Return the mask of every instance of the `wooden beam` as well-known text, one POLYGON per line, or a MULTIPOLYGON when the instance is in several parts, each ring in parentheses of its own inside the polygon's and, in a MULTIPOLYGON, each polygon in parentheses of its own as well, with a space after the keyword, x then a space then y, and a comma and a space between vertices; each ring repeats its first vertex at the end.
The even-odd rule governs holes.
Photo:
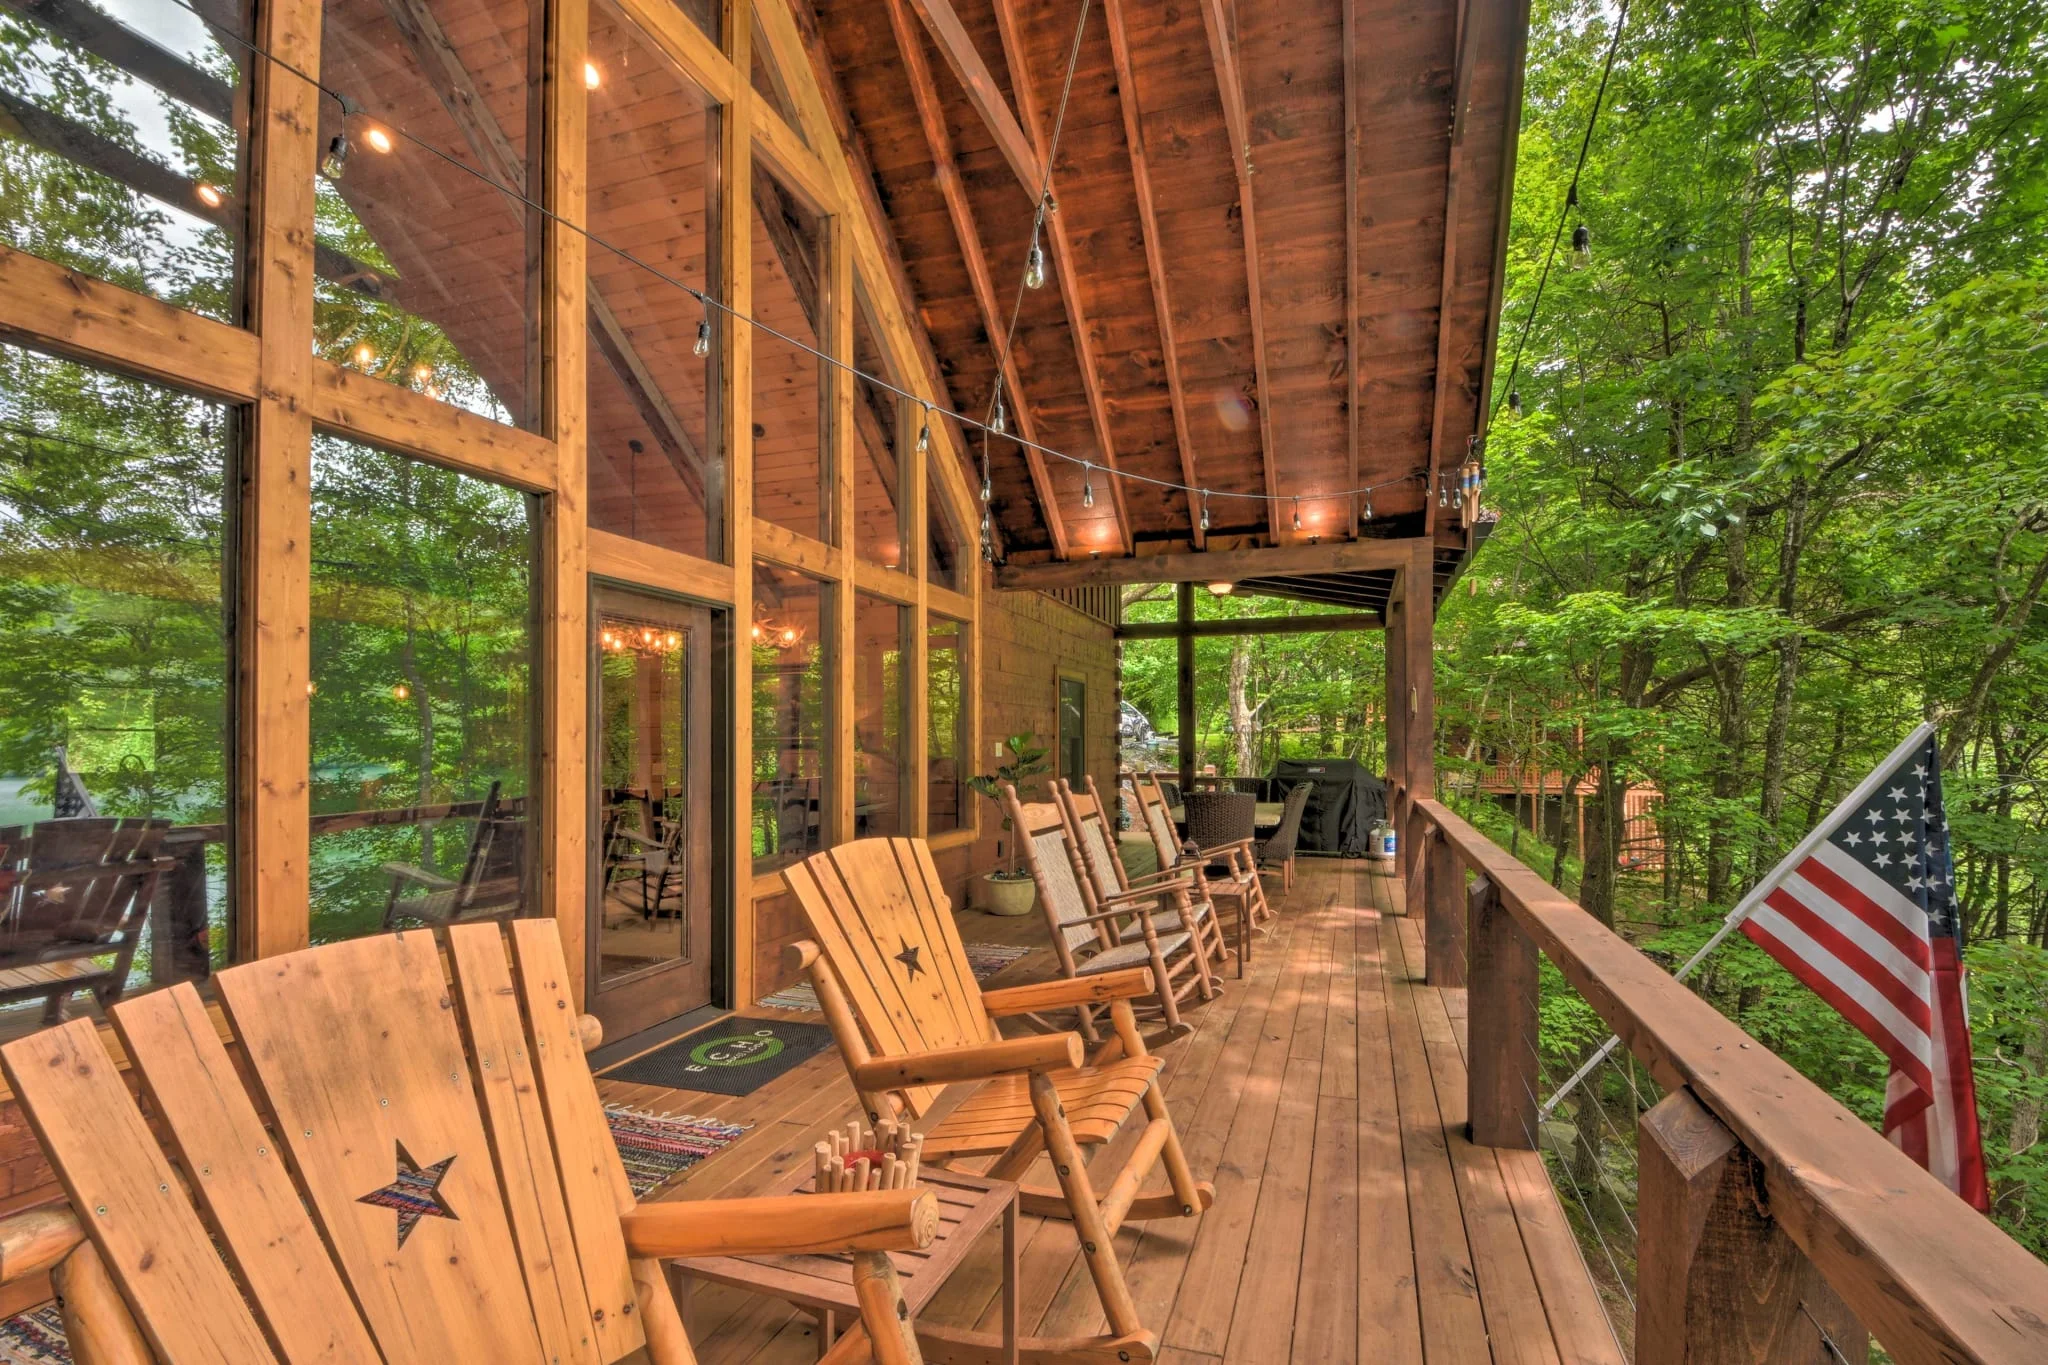
POLYGON ((1471 93, 1474 43, 1470 12, 1471 0, 1458 0, 1451 132, 1446 165, 1445 206, 1433 407, 1429 453, 1429 479, 1424 496, 1424 534, 1434 534, 1437 522, 1437 491, 1446 462, 1452 391, 1454 387, 1453 327, 1460 221, 1460 188, 1471 93))
POLYGON ((0 0, 0 5, 135 76, 169 96, 207 114, 223 124, 235 124, 235 89, 192 65, 188 61, 82 0, 0 0))
POLYGON ((728 607, 735 604, 733 567, 593 528, 588 531, 589 572, 626 583, 684 595, 728 607))
MULTIPOLYGON (((856 564, 853 529, 857 505, 853 470, 855 386, 851 371, 832 365, 825 375, 828 490, 834 543, 828 555, 834 584, 825 595, 830 621, 825 664, 826 726, 824 829, 832 846, 849 842, 855 837, 858 666, 856 564)), ((843 218, 835 214, 822 225, 825 278, 819 324, 820 340, 831 357, 851 359, 854 346, 854 292, 850 234, 843 218)))
MULTIPOLYGON (((754 1000, 756 924, 752 887, 753 695, 752 649, 747 642, 754 601, 753 435, 754 343, 753 327, 736 319, 751 316, 754 305, 752 239, 752 120, 759 102, 752 96, 750 81, 753 4, 748 0, 720 0, 721 30, 737 84, 721 121, 720 178, 715 199, 716 237, 712 266, 716 292, 734 313, 715 328, 724 363, 718 367, 719 408, 726 465, 725 550, 734 570, 735 644, 728 652, 731 672, 731 770, 727 781, 733 914, 727 1003, 754 1000)), ((663 6, 681 26, 692 27, 675 6, 663 6)))
POLYGON ((589 0, 552 0, 530 29, 528 148, 543 214, 531 215, 537 280, 529 281, 529 294, 537 299, 533 353, 538 360, 537 412, 542 430, 556 445, 559 472, 556 492, 544 501, 541 529, 542 627, 538 659, 541 841, 535 888, 540 913, 554 918, 571 971, 571 992, 578 1008, 585 1002, 589 861, 588 721, 587 350, 590 303, 586 237, 568 225, 586 223, 587 91, 584 80, 589 0))
MULTIPOLYGON (((1005 335, 1006 327, 976 220, 957 169, 951 136, 919 31, 912 24, 906 0, 887 0, 891 23, 939 187, 973 289, 985 332, 992 339, 1005 335)), ((1057 557, 1070 557, 1070 542, 1043 454, 1031 445, 1022 446, 1031 481, 1057 557)), ((1010 397, 1019 433, 1027 442, 1038 442, 1036 425, 1012 354, 1002 357, 1002 381, 1010 397)))
MULTIPOLYGON (((1135 554, 1136 544, 1122 478, 1116 477, 1118 463, 1108 406, 1104 395, 1094 339, 1081 295, 1076 260, 1063 216, 1054 210, 1045 215, 1045 230, 1051 240, 1047 244, 1059 285, 1101 463, 1110 473, 1105 480, 1117 526, 1119 546, 1125 555, 1135 554)), ((1052 153, 1049 130, 1037 97, 1016 15, 1015 0, 994 0, 994 8, 1015 94, 1041 163, 1048 163, 1052 153)))
MULTIPOLYGON (((1362 0, 1341 0, 1344 54, 1345 194, 1345 271, 1346 335, 1347 485, 1354 489, 1362 486, 1361 442, 1363 429, 1364 379, 1358 359, 1363 326, 1363 283, 1360 272, 1359 224, 1363 213, 1363 136, 1361 124, 1367 60, 1360 41, 1362 0)), ((1360 525, 1361 501, 1354 495, 1346 514, 1351 534, 1357 535, 1360 525)))
POLYGON ((1249 311, 1252 330, 1256 393, 1261 435, 1261 456, 1269 536, 1277 542, 1282 538, 1276 459, 1278 448, 1273 432, 1253 177, 1249 123, 1237 60, 1235 35, 1225 0, 1199 0, 1222 104, 1239 192, 1241 223, 1245 248, 1249 311))
POLYGON ((998 589, 1044 589, 1111 584, 1185 582, 1239 582, 1246 579, 1403 569, 1413 562, 1412 546, 1428 547, 1428 542, 1388 539, 1165 554, 1136 557, 1003 566, 994 573, 998 589))
MULTIPOLYGON (((1410 561, 1401 574, 1399 587, 1406 609, 1398 644, 1390 633, 1389 643, 1404 652, 1404 681, 1406 685, 1406 733, 1405 772, 1408 789, 1418 798, 1434 796, 1434 547, 1430 541, 1417 539, 1404 542, 1409 548, 1410 561)), ((1411 904, 1411 912, 1421 908, 1411 904)))
POLYGON ((1536 1148, 1537 1087, 1541 1085, 1539 1038, 1540 961, 1536 942, 1504 904, 1494 883, 1482 875, 1466 895, 1467 927, 1469 1035, 1467 1083, 1468 1134, 1474 1145, 1523 1150, 1536 1148))
MULTIPOLYGON (((1378 613, 1359 612, 1260 618, 1230 618, 1196 621, 1187 632, 1195 638, 1227 638, 1245 636, 1278 636, 1336 631, 1382 630, 1385 624, 1378 613)), ((1178 622, 1126 622, 1115 627, 1115 639, 1174 639, 1183 631, 1178 622)))
MULTIPOLYGON (((615 0, 620 10, 669 62, 704 91, 712 104, 730 106, 750 84, 749 71, 736 68, 730 59, 673 0, 615 0)), ((755 110, 756 119, 770 110, 755 110)))
POLYGON ((14 341, 93 364, 115 368, 151 381, 234 402, 252 401, 259 392, 259 340, 250 331, 221 323, 0 244, 0 334, 14 341))
POLYGON ((1034 205, 1041 192, 1045 177, 1043 156, 1008 107, 992 75, 965 30, 949 0, 910 0, 946 61, 960 81, 971 103, 1034 205))
POLYGON ((1207 533, 1201 526, 1198 474, 1188 419, 1170 299, 1164 249, 1158 222, 1132 56, 1123 14, 1123 0, 1104 0, 1105 10, 1148 271, 1161 341, 1162 358, 1177 441, 1182 481, 1187 485, 1190 532, 1196 550, 1206 548, 1207 533))
POLYGON ((1178 772, 1183 791, 1191 784, 1196 758, 1196 729, 1198 710, 1196 696, 1194 662, 1194 585, 1188 581, 1177 585, 1175 635, 1177 644, 1176 661, 1176 729, 1178 772))
POLYGON ((247 458, 239 503, 238 557, 251 571, 238 575, 238 627, 234 641, 239 753, 234 772, 236 954, 244 961, 304 948, 310 934, 310 747, 311 417, 307 398, 311 385, 314 300, 313 243, 318 90, 297 71, 319 71, 321 12, 317 0, 276 0, 258 13, 256 45, 273 59, 252 63, 252 185, 249 220, 251 320, 259 341, 260 391, 249 411, 247 458))
POLYGON ((321 427, 399 453, 459 469, 533 492, 558 492, 561 473, 553 441, 326 360, 315 358, 306 406, 311 419, 321 427))

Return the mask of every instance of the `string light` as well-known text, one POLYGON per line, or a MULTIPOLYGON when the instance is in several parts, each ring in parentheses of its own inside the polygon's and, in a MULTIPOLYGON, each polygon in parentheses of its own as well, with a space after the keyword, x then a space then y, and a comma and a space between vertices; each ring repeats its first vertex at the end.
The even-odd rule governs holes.
POLYGON ((1591 235, 1588 227, 1582 223, 1573 230, 1571 246, 1571 260, 1574 268, 1583 269, 1591 265, 1591 235))
POLYGON ((701 358, 709 356, 712 340, 711 325, 708 314, 700 320, 692 350, 695 356, 701 358))
POLYGON ((1042 288, 1046 281, 1046 265, 1043 249, 1035 233, 1029 249, 1024 277, 1024 282, 1028 288, 1035 290, 1042 288))
POLYGON ((1363 520, 1370 521, 1374 519, 1374 512, 1372 500, 1372 489, 1366 489, 1362 512, 1363 520))
POLYGON ((583 67, 586 89, 595 90, 602 85, 602 73, 594 62, 586 60, 583 67))
POLYGON ((916 444, 917 451, 921 456, 929 453, 931 443, 930 422, 930 404, 921 404, 921 419, 919 433, 916 444))
POLYGON ((224 195, 220 189, 208 183, 199 183, 195 189, 196 197, 209 207, 220 208, 224 201, 224 195))
POLYGON ((381 154, 390 154, 394 148, 394 143, 390 133, 380 126, 372 125, 366 129, 364 136, 365 141, 373 150, 381 154))
POLYGON ((1209 503, 1210 495, 1209 490, 1203 488, 1201 495, 1199 522, 1200 529, 1205 533, 1209 530, 1211 523, 1209 503))
POLYGON ((1092 463, 1085 461, 1083 465, 1084 479, 1082 504, 1084 508, 1093 508, 1095 500, 1092 484, 1092 463))
POLYGON ((1510 391, 1508 399, 1508 411, 1513 418, 1518 420, 1524 416, 1524 410, 1522 397, 1518 390, 1510 391))
POLYGON ((320 165, 320 173, 331 182, 339 182, 344 175, 351 148, 345 131, 335 133, 329 143, 327 152, 320 165))
POLYGON ((989 425, 989 430, 998 435, 1006 434, 1008 430, 1007 419, 1000 386, 995 393, 991 419, 989 425))
POLYGON ((1300 501, 1298 495, 1293 499, 1292 530, 1298 533, 1302 530, 1302 523, 1300 511, 1300 501))

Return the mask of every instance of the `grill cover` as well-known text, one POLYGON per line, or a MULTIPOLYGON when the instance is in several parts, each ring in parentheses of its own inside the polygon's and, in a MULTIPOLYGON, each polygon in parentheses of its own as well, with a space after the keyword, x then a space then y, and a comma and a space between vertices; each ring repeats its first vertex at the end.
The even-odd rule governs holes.
POLYGON ((1359 761, 1340 758, 1279 761, 1271 777, 1271 793, 1277 801, 1295 783, 1311 782, 1313 790, 1303 814, 1298 847, 1299 852, 1365 856, 1371 826, 1385 815, 1385 784, 1359 761))

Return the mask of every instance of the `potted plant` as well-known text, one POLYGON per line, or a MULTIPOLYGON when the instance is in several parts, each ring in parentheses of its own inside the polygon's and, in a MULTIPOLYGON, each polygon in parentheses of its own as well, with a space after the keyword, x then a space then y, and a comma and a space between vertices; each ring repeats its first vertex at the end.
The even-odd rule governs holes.
MULTIPOLYGON (((1011 917, 1027 915, 1035 908, 1036 892, 1029 872, 1018 870, 1011 819, 1005 813, 1001 820, 1002 837, 998 840, 998 855, 1004 865, 973 880, 971 903, 988 913, 1011 917)), ((1048 750, 1038 744, 1032 731, 1009 736, 1004 742, 1011 759, 990 773, 969 777, 968 784, 976 792, 990 799, 1002 811, 1002 783, 1018 787, 1020 798, 1029 796, 1028 779, 1048 770, 1048 750)))

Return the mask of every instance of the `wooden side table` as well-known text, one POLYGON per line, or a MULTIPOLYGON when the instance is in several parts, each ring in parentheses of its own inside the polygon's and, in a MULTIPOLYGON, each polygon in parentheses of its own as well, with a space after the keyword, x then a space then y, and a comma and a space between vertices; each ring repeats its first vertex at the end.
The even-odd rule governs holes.
MULTIPOLYGON (((1019 1335, 1017 1185, 928 1166, 920 1171, 919 1185, 933 1190, 940 1204, 940 1225, 932 1245, 920 1251, 891 1253, 911 1317, 919 1315, 991 1224, 1001 1219, 1003 1242, 1003 1362, 1017 1365, 1019 1335)), ((782 1255, 767 1257, 719 1257, 675 1261, 685 1295, 692 1280, 705 1280, 783 1299, 812 1313, 821 1320, 820 1355, 831 1347, 841 1322, 860 1320, 852 1282, 850 1256, 782 1255)), ((807 1166, 793 1172, 789 1180, 763 1194, 806 1193, 813 1171, 807 1166)))

